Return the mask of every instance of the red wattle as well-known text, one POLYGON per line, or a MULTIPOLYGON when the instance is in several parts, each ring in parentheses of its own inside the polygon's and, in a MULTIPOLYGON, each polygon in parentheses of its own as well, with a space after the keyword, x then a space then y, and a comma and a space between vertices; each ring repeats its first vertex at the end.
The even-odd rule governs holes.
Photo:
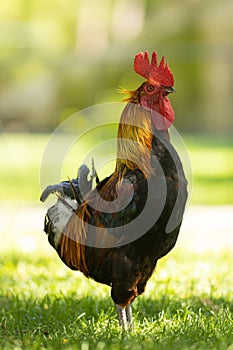
POLYGON ((161 96, 159 100, 159 111, 157 110, 158 112, 153 114, 153 121, 156 129, 159 130, 166 130, 170 127, 174 120, 174 111, 172 107, 168 98, 166 97, 161 96))
POLYGON ((163 105, 163 109, 164 113, 163 114, 170 123, 171 124, 173 123, 174 119, 174 111, 172 107, 169 99, 167 98, 169 97, 164 97, 162 100, 163 105))
POLYGON ((146 96, 142 96, 141 101, 141 105, 150 110, 152 116, 152 120, 154 125, 157 130, 166 130, 170 127, 174 120, 174 111, 170 103, 169 99, 165 95, 165 97, 161 95, 159 96, 159 100, 157 99, 155 103, 154 103, 150 101, 148 103, 148 100, 146 96))

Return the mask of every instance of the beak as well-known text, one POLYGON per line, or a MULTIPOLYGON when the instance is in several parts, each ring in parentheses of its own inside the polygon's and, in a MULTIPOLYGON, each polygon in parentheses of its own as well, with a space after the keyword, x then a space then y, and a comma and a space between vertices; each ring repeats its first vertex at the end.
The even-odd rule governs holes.
POLYGON ((174 93, 177 91, 172 87, 164 87, 164 92, 168 94, 170 93, 174 93))

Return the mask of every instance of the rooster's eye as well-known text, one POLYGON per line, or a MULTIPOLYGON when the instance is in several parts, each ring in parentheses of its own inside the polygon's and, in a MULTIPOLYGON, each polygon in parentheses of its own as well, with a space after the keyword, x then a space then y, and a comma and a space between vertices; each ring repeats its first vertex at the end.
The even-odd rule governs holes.
POLYGON ((154 86, 150 84, 150 85, 147 86, 147 91, 152 92, 154 90, 154 86))

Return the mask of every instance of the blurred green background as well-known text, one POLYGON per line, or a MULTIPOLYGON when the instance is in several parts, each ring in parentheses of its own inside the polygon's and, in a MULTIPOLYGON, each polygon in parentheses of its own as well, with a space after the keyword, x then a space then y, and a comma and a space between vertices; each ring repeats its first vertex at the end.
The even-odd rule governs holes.
MULTIPOLYGON (((134 90, 143 80, 133 72, 133 58, 138 51, 157 51, 159 56, 165 55, 174 74, 177 93, 170 97, 176 113, 175 125, 185 142, 190 155, 193 171, 193 188, 191 202, 195 204, 233 204, 233 143, 232 139, 233 125, 232 111, 233 107, 233 48, 232 44, 233 30, 232 18, 233 2, 226 0, 185 0, 175 1, 129 0, 109 1, 80 0, 76 1, 52 0, 48 2, 39 0, 10 0, 1 5, 0 68, 0 131, 1 166, 0 177, 2 199, 38 200, 40 190, 39 177, 41 159, 51 132, 63 121, 74 113, 84 108, 101 103, 121 101, 122 97, 116 89, 121 86, 134 90)), ((80 157, 77 153, 77 162, 69 167, 69 171, 66 175, 75 176, 80 157)))

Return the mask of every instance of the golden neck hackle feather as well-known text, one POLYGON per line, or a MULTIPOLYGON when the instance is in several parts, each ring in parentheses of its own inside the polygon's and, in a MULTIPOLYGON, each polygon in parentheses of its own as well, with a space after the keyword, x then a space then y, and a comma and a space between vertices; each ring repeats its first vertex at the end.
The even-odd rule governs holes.
POLYGON ((150 163, 152 146, 152 124, 150 112, 145 109, 138 104, 132 103, 128 103, 124 109, 121 117, 118 130, 117 141, 117 155, 116 172, 119 177, 123 167, 131 170, 140 169, 146 178, 150 177, 154 173, 150 163))

